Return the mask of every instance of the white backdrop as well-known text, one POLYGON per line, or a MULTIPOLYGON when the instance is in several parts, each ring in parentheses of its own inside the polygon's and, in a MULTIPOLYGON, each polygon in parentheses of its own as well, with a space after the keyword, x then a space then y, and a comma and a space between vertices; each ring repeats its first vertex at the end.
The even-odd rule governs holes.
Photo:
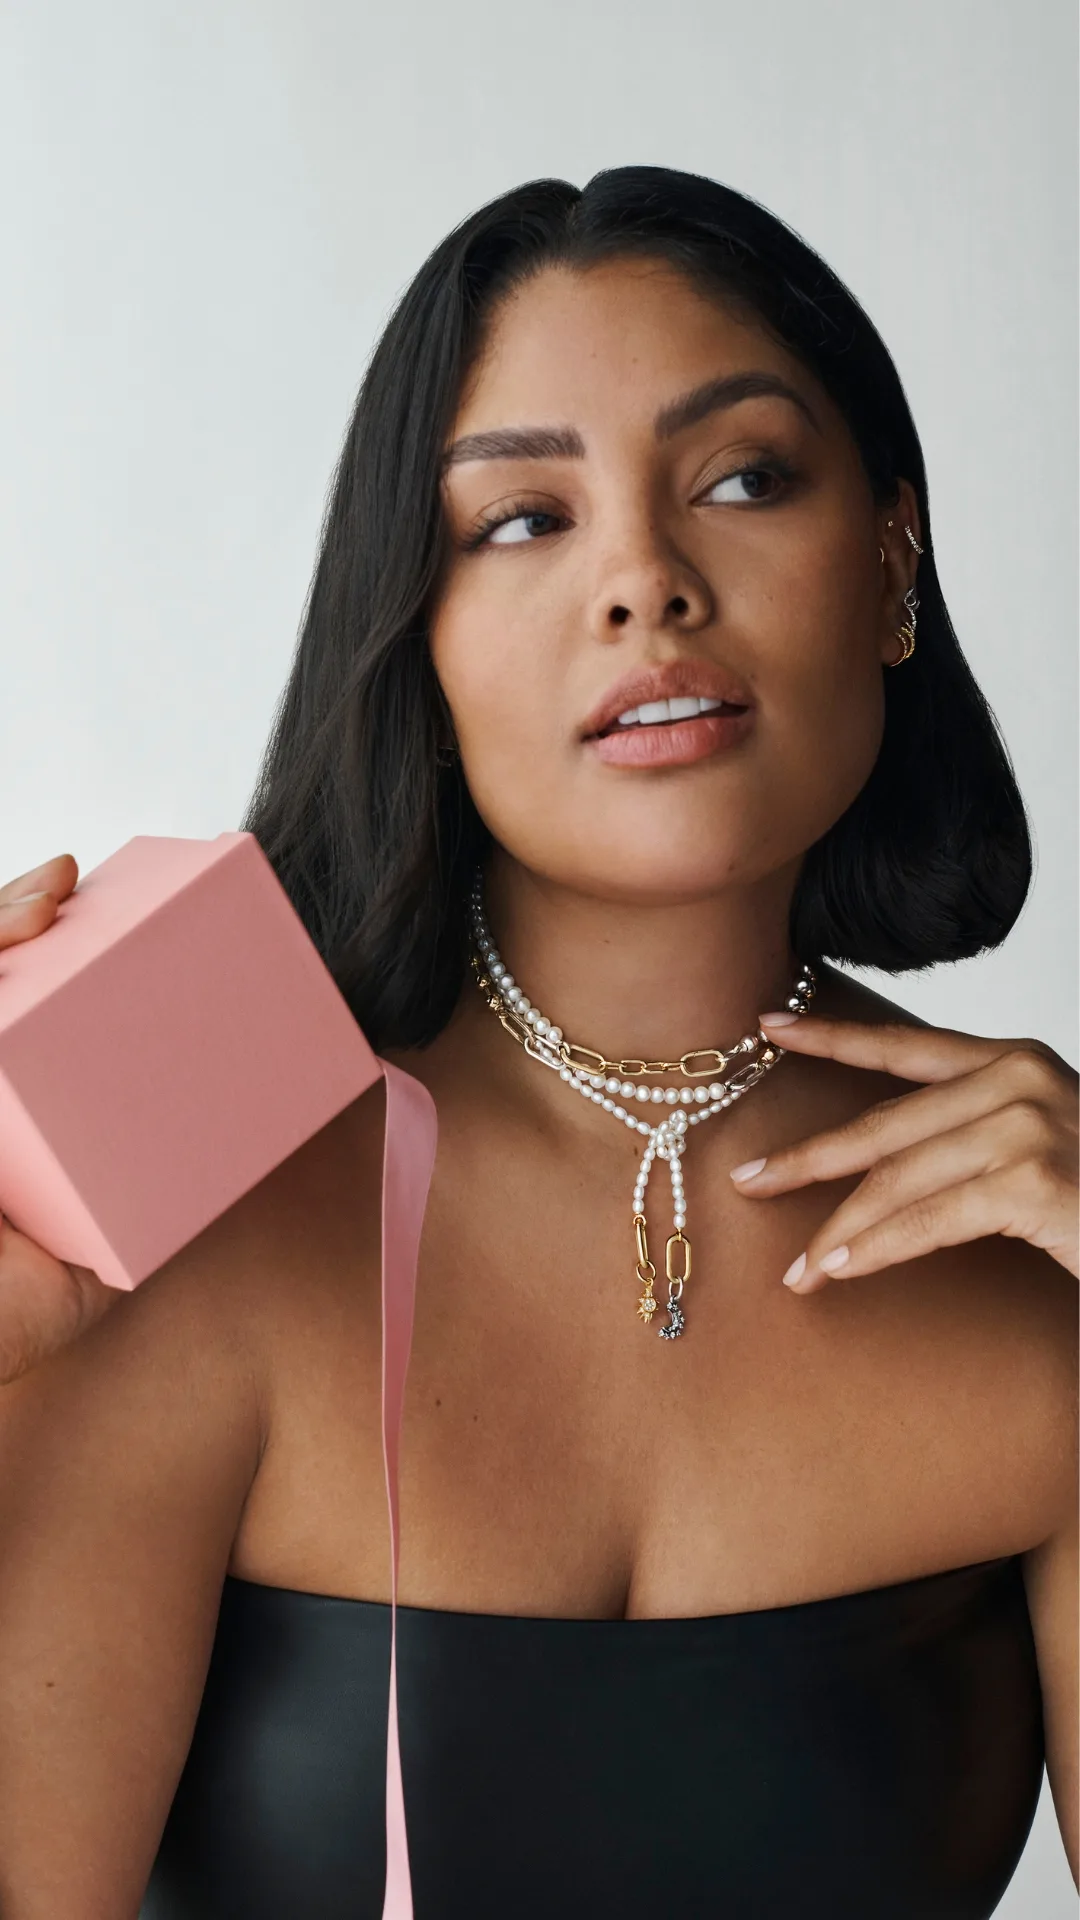
MULTIPOLYGON (((547 0, 541 5, 396 0, 393 8, 322 0, 7 0, 0 16, 0 237, 7 280, 0 308, 0 874, 8 877, 63 849, 87 869, 136 832, 210 836, 239 822, 294 640, 330 471, 368 351, 392 303, 431 246, 470 209, 525 178, 554 174, 581 183, 600 167, 646 161, 707 173, 761 200, 801 232, 851 285, 892 349, 925 446, 939 574, 960 636, 1003 726, 1034 821, 1039 879, 1022 922, 999 954, 887 988, 928 1019, 987 1033, 1034 1032, 1075 1059, 1076 213, 1076 22, 1071 0, 812 0, 547 0)), ((1045 1796, 1032 1843, 999 1912, 1016 1920, 1066 1920, 1077 1904, 1045 1796)))

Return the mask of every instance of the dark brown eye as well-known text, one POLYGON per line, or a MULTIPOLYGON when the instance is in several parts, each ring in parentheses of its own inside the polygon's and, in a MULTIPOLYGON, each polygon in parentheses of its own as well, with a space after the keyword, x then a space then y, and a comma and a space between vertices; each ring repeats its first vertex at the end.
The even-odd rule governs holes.
POLYGON ((531 510, 526 512, 520 512, 495 524, 487 533, 487 544, 514 544, 536 539, 559 525, 558 517, 552 513, 540 510, 531 510))
POLYGON ((779 462, 766 465, 748 465, 722 477, 713 483, 704 497, 706 501, 716 504, 744 504, 758 502, 767 503, 784 492, 786 485, 794 476, 792 470, 779 462), (718 490, 725 487, 731 489, 726 498, 717 499, 718 490))

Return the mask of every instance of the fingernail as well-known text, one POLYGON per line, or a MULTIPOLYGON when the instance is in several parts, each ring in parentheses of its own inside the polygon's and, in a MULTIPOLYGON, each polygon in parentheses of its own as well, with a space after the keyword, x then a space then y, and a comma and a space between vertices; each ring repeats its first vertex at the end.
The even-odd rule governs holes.
POLYGON ((739 1182, 753 1178, 763 1170, 766 1165, 766 1157, 761 1157, 739 1165, 731 1170, 730 1176, 734 1181, 739 1182))
POLYGON ((790 1287, 797 1286, 805 1271, 807 1262, 806 1252, 802 1252, 789 1268, 783 1277, 783 1285, 790 1287))
POLYGON ((47 889, 18 897, 3 904, 9 907, 15 907, 35 902, 48 896, 47 889))
POLYGON ((788 1009, 774 1012, 760 1014, 760 1025, 765 1026, 784 1026, 796 1023, 799 1016, 788 1009))
POLYGON ((818 1265, 825 1271, 832 1273, 838 1272, 847 1264, 850 1258, 850 1251, 848 1246, 842 1245, 820 1258, 818 1265))

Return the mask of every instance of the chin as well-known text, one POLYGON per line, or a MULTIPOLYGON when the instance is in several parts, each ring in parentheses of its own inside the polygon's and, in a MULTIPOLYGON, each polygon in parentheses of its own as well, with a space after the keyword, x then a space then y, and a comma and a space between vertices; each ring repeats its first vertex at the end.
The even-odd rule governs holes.
POLYGON ((522 865, 550 881, 587 897, 635 907, 687 905, 721 895, 727 890, 762 882, 772 873, 790 868, 793 878, 801 848, 794 855, 788 850, 773 862, 751 857, 747 843, 733 844, 726 835, 715 832, 656 834, 643 843, 642 835, 590 833, 587 844, 581 830, 557 848, 552 836, 542 848, 535 843, 506 847, 522 865))

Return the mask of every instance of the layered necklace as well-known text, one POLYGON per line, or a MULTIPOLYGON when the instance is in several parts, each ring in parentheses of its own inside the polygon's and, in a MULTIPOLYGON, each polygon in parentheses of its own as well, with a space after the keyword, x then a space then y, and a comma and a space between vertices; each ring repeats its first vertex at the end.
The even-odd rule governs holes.
MULTIPOLYGON (((471 963, 480 991, 506 1031, 522 1045, 529 1057, 559 1074, 561 1081, 645 1140, 632 1200, 636 1281, 643 1287, 635 1311, 647 1327, 661 1304, 653 1294, 658 1272, 649 1255, 645 1198, 655 1159, 667 1161, 672 1189, 673 1231, 666 1241, 667 1323, 659 1328, 659 1338, 673 1341, 684 1332, 683 1290, 691 1272, 691 1244, 686 1234, 686 1201, 681 1163, 690 1129, 731 1106, 762 1078, 784 1053, 759 1029, 727 1048, 705 1048, 685 1053, 676 1061, 633 1059, 609 1060, 602 1053, 571 1042, 526 996, 504 964, 485 920, 481 879, 477 875, 469 902, 474 946, 471 963), (679 1074, 682 1085, 648 1086, 648 1079, 679 1074), (664 1114, 645 1116, 644 1108, 665 1108, 664 1114)), ((817 987, 811 968, 801 966, 786 1006, 799 1016, 805 1012, 817 987)))

